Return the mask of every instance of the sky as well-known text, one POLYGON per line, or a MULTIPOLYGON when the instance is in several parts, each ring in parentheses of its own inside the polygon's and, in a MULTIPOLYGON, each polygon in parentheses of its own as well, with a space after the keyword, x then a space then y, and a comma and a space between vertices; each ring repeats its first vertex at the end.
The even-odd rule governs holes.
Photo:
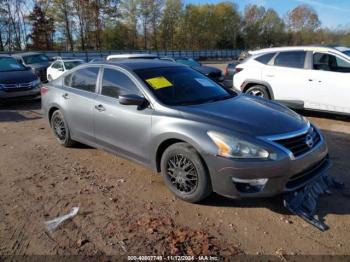
MULTIPOLYGON (((327 27, 333 29, 339 29, 343 27, 350 27, 350 0, 228 0, 229 2, 233 2, 237 4, 240 11, 243 11, 245 6, 249 4, 256 4, 264 6, 266 8, 272 8, 276 10, 282 18, 287 12, 292 9, 301 4, 306 4, 312 7, 318 14, 323 27, 327 27)), ((202 1, 198 0, 184 0, 184 4, 194 3, 192 4, 197 4, 216 3, 226 1, 224 0, 206 0, 202 1)))

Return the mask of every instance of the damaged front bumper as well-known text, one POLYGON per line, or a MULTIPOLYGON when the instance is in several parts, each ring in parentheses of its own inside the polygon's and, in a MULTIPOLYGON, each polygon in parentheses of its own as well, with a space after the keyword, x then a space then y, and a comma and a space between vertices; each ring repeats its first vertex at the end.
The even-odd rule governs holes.
POLYGON ((334 177, 324 174, 315 180, 309 183, 305 186, 299 190, 287 193, 284 194, 284 206, 292 213, 299 216, 307 222, 313 225, 322 231, 328 230, 328 227, 321 219, 316 217, 317 206, 317 202, 319 195, 326 194, 330 194, 329 189, 333 188, 340 189, 344 187, 344 183, 338 182, 334 177))

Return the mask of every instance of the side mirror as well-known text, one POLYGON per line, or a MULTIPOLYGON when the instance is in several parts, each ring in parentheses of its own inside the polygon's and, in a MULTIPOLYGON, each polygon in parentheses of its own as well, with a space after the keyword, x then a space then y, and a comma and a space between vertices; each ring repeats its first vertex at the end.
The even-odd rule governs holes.
POLYGON ((130 95, 120 95, 118 99, 119 99, 119 103, 123 105, 131 105, 142 106, 146 101, 146 99, 140 96, 132 94, 128 94, 130 95))
POLYGON ((58 71, 64 72, 64 69, 62 68, 58 68, 58 71))
POLYGON ((28 71, 32 71, 32 68, 27 66, 25 66, 25 69, 28 71))

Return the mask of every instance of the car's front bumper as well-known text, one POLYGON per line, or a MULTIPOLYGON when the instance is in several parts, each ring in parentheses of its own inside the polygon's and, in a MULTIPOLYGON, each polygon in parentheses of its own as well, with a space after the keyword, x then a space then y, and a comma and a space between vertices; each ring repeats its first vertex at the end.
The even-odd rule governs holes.
POLYGON ((15 99, 20 98, 25 98, 36 97, 40 95, 40 87, 36 87, 31 89, 25 90, 14 90, 8 91, 0 90, 0 100, 6 101, 7 100, 15 99))
POLYGON ((312 151, 302 157, 293 160, 288 155, 278 160, 268 160, 264 161, 254 160, 236 160, 224 158, 212 155, 206 155, 205 160, 208 166, 211 178, 213 190, 217 193, 224 196, 234 198, 257 197, 267 197, 276 195, 281 193, 295 190, 303 186, 326 172, 330 166, 330 162, 328 158, 328 149, 323 139, 312 151), (267 179, 266 184, 258 189, 246 190, 249 185, 235 182, 235 178, 240 180, 267 179))

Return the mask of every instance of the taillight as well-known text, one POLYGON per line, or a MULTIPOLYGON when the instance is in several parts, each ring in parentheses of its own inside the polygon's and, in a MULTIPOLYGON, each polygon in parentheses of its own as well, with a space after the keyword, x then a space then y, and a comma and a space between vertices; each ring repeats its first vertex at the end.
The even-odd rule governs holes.
POLYGON ((236 67, 235 70, 236 73, 241 72, 243 69, 244 68, 236 67))
POLYGON ((42 86, 40 90, 41 91, 41 95, 42 95, 46 94, 49 90, 49 88, 48 87, 42 86))
POLYGON ((228 65, 225 69, 225 75, 228 75, 228 65))

